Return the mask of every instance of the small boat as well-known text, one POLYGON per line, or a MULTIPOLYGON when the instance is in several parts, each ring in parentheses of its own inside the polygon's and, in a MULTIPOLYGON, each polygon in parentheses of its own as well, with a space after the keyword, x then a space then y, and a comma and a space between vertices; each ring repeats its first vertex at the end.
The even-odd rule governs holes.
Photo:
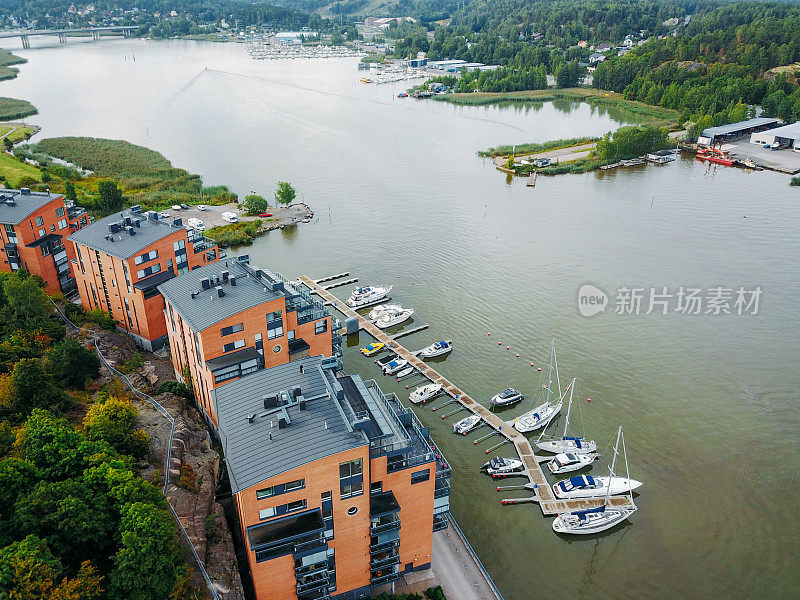
POLYGON ((426 385, 418 387, 417 389, 410 393, 409 398, 410 401, 415 404, 420 403, 424 403, 431 399, 440 393, 443 386, 438 383, 431 383, 426 385))
POLYGON ((420 358, 432 358, 447 354, 452 351, 452 342, 449 340, 442 340, 422 349, 419 353, 420 358))
MULTIPOLYGON (((629 500, 629 505, 613 506, 608 503, 612 491, 610 487, 606 489, 606 494, 602 505, 592 509, 559 514, 554 521, 552 526, 554 531, 558 533, 583 535, 598 533, 609 529, 623 522, 637 510, 632 494, 632 488, 628 488, 629 500)), ((622 427, 618 431, 618 435, 614 450, 614 455, 609 471, 609 479, 613 478, 619 444, 622 437, 622 427)), ((625 456, 626 468, 627 466, 627 456, 625 456)), ((623 439, 623 453, 625 452, 623 439)))
POLYGON ((398 306, 398 309, 386 310, 375 322, 375 324, 378 328, 385 329, 402 323, 409 319, 414 313, 413 309, 404 309, 398 306))
POLYGON ((570 392, 570 396, 564 429, 564 433, 560 439, 555 439, 544 441, 540 441, 546 431, 543 430, 536 444, 539 449, 556 454, 566 453, 579 454, 594 453, 597 449, 597 445, 595 441, 591 440, 587 440, 583 437, 577 436, 568 436, 569 419, 571 410, 573 395, 576 383, 575 377, 567 388, 570 392))
POLYGON ((363 355, 368 357, 373 355, 381 351, 385 346, 385 344, 381 342, 369 343, 366 347, 365 347, 360 350, 363 355))
POLYGON ((486 471, 488 475, 501 475, 511 473, 519 472, 523 470, 523 462, 517 459, 498 457, 494 457, 483 465, 482 470, 486 471))
POLYGON ((453 425, 453 433, 465 435, 477 427, 481 421, 481 416, 473 414, 460 420, 453 425))
POLYGON ((398 98, 404 98, 408 97, 408 94, 404 92, 402 92, 397 95, 398 98))
POLYGON ((587 454, 561 453, 546 463, 550 472, 556 475, 581 469, 591 464, 599 455, 595 453, 587 454))
POLYGON ((508 406, 524 400, 524 395, 512 388, 507 388, 496 395, 492 397, 490 402, 492 406, 508 406))
POLYGON ((623 477, 594 477, 587 475, 580 475, 559 481, 553 485, 554 494, 559 499, 589 498, 604 494, 611 495, 619 495, 638 488, 643 484, 639 481, 623 477))
POLYGON ((368 313, 367 318, 373 322, 377 320, 385 311, 395 309, 402 309, 401 305, 383 304, 374 308, 368 313))
POLYGON ((393 353, 388 354, 388 355, 378 359, 374 361, 379 367, 383 368, 387 364, 396 358, 397 358, 397 354, 393 353))
POLYGON ((395 358, 382 367, 384 374, 389 375, 396 373, 408 365, 407 360, 399 357, 395 357, 395 358))
POLYGON ((416 370, 414 366, 409 365, 396 374, 398 381, 403 378, 409 375, 410 375, 416 370))
POLYGON ((393 287, 390 285, 388 286, 368 286, 355 289, 351 294, 346 303, 350 308, 357 308, 369 305, 377 302, 386 297, 393 287))
POLYGON ((712 147, 713 148, 705 148, 698 151, 696 157, 697 160, 729 166, 733 166, 735 164, 735 160, 729 158, 721 149, 717 149, 712 147))
POLYGON ((365 84, 372 83, 372 80, 373 79, 364 77, 365 78, 359 78, 360 82, 365 83, 365 84))

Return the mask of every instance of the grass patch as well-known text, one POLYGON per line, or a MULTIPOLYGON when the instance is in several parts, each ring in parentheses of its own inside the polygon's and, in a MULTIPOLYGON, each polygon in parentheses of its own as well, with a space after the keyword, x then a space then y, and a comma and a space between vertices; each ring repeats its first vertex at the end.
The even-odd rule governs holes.
POLYGON ((204 236, 216 242, 219 247, 237 246, 249 244, 259 235, 261 227, 261 220, 257 219, 251 221, 247 221, 211 228, 204 231, 204 236))
POLYGON ((16 123, 0 123, 0 140, 8 139, 13 143, 17 143, 28 139, 36 132, 36 128, 32 126, 29 126, 16 123))
POLYGON ((362 63, 383 63, 386 58, 386 54, 369 54, 371 55, 364 56, 361 60, 362 63))
POLYGON ((560 100, 580 101, 599 106, 612 107, 628 113, 633 116, 642 124, 674 128, 678 127, 678 111, 624 99, 622 95, 615 92, 600 90, 593 88, 568 88, 560 89, 535 90, 499 93, 478 92, 438 95, 433 98, 438 101, 447 102, 459 105, 468 105, 477 106, 505 102, 512 102, 533 101, 540 102, 560 100))
POLYGON ((800 186, 800 177, 796 176, 794 177, 792 177, 790 181, 790 186, 800 186))
POLYGON ((24 118, 38 113, 37 109, 28 101, 4 97, 0 97, 0 121, 7 121, 24 118))
POLYGON ((41 173, 39 169, 4 153, 0 153, 0 177, 2 177, 5 187, 19 189, 17 183, 24 180, 22 178, 30 178, 41 182, 41 173))
POLYGON ((64 137, 46 139, 34 145, 22 147, 17 151, 46 165, 52 156, 91 171, 98 177, 112 179, 119 184, 129 204, 140 204, 146 209, 160 209, 177 203, 219 205, 235 201, 236 196, 224 186, 203 188, 200 176, 175 167, 161 154, 153 150, 123 141, 84 137, 64 137))
POLYGON ((576 174, 585 173, 596 169, 608 163, 608 161, 602 159, 589 157, 568 162, 560 163, 537 169, 538 172, 549 175, 553 175, 571 173, 576 174))
POLYGON ((513 150, 515 156, 531 154, 590 143, 596 142, 601 138, 593 137, 585 137, 583 138, 577 138, 547 141, 542 143, 537 143, 521 144, 512 146, 508 145, 504 145, 477 152, 479 155, 485 157, 509 156, 513 150))
POLYGON ((22 64, 27 62, 27 60, 21 57, 17 56, 6 50, 0 48, 0 81, 16 78, 19 71, 10 65, 22 64))

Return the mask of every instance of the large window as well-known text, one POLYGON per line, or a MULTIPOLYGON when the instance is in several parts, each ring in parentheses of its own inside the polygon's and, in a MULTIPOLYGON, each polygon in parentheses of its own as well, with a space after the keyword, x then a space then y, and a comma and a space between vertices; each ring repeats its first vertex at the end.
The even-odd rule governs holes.
POLYGON ((41 216, 37 216, 35 220, 36 225, 40 227, 43 225, 43 219, 41 216))
POLYGON ((173 243, 173 248, 176 253, 180 250, 185 249, 185 240, 181 239, 173 243))
POLYGON ((284 336, 283 328, 282 313, 280 310, 267 314, 266 321, 267 319, 267 327, 268 339, 273 339, 284 336))
POLYGON ((259 518, 262 520, 269 518, 273 516, 286 514, 286 513, 295 511, 305 509, 307 505, 306 498, 274 507, 259 510, 259 518))
POLYGON ((323 319, 323 320, 315 322, 315 334, 318 335, 323 333, 327 331, 327 319, 323 319))
POLYGON ((235 333, 243 331, 243 326, 242 322, 237 324, 221 328, 221 336, 226 336, 235 333))
POLYGON ((343 499, 363 493, 363 471, 362 459, 356 459, 356 460, 340 463, 340 494, 343 499))
POLYGON ((230 352, 230 351, 242 348, 245 346, 245 339, 241 339, 233 342, 228 343, 223 346, 223 352, 230 352))
POLYGON ((4 224, 7 235, 10 243, 17 244, 18 242, 15 230, 13 225, 9 224, 4 224))
POLYGON ((430 480, 430 469, 425 469, 412 473, 411 478, 411 485, 415 484, 430 480))
POLYGON ((65 209, 62 207, 60 207, 56 209, 55 213, 57 217, 57 218, 61 218, 65 216, 65 209))
POLYGON ((359 475, 363 473, 362 464, 362 460, 361 458, 348 462, 340 463, 340 479, 352 476, 359 475))
POLYGON ((138 279, 141 279, 157 273, 161 272, 161 265, 157 263, 146 268, 141 270, 137 271, 137 275, 138 279))
POLYGON ((154 250, 135 257, 135 264, 138 265, 148 261, 156 259, 158 256, 158 250, 154 250))
POLYGON ((305 487, 305 478, 291 481, 282 484, 278 484, 257 490, 256 495, 257 500, 262 500, 277 495, 303 488, 305 487))

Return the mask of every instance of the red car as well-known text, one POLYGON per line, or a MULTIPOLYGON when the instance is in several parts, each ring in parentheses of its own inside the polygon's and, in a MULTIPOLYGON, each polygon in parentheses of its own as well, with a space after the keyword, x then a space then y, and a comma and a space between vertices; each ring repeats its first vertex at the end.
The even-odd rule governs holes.
POLYGON ((259 217, 271 217, 273 216, 272 213, 263 212, 259 214, 259 217))

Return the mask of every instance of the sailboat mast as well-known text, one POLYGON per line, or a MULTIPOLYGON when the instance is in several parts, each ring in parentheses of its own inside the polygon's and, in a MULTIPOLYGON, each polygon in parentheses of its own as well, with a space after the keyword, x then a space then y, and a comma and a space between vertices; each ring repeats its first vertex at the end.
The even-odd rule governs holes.
POLYGON ((547 402, 550 403, 551 394, 552 390, 552 380, 553 366, 555 361, 557 370, 557 366, 555 350, 555 343, 554 338, 551 342, 551 346, 550 357, 548 368, 548 374, 547 395, 546 393, 547 402))
POLYGON ((573 398, 574 389, 576 382, 576 378, 573 378, 572 382, 571 382, 569 387, 570 391, 570 396, 568 405, 568 409, 566 414, 564 430, 563 437, 566 437, 568 429, 571 406, 573 398))
POLYGON ((607 487, 606 495, 604 501, 604 505, 608 505, 608 501, 610 496, 610 492, 612 481, 614 476, 614 472, 615 464, 618 453, 618 448, 620 440, 622 433, 622 427, 620 426, 618 430, 618 434, 614 449, 614 455, 612 459, 612 462, 609 473, 609 479, 607 487))

